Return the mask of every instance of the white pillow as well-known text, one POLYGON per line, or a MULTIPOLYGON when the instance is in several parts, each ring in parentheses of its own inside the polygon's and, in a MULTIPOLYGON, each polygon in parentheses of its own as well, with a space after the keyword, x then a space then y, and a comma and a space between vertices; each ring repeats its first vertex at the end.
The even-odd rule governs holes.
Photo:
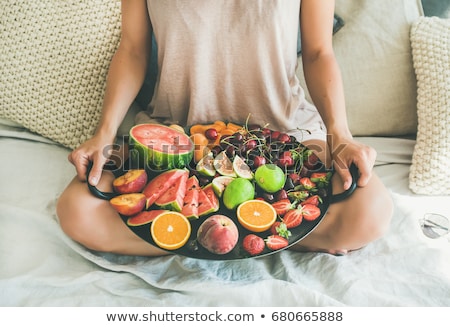
POLYGON ((450 195, 450 68, 450 19, 446 19, 434 17, 422 17, 411 28, 411 42, 415 71, 417 76, 418 92, 418 128, 417 139, 413 154, 412 164, 409 177, 410 187, 413 192, 420 194, 436 195, 440 194, 450 195))
MULTIPOLYGON (((346 98, 348 119, 351 132, 356 136, 388 136, 410 134, 415 134, 417 126, 416 101, 416 83, 412 61, 409 34, 411 24, 424 14, 420 0, 336 0, 336 13, 344 19, 345 25, 333 38, 334 49, 342 74, 346 98)), ((299 77, 304 83, 303 72, 300 61, 298 72, 299 77)))
POLYGON ((107 72, 112 57, 118 45, 120 34, 120 0, 69 0, 65 1, 55 0, 26 0, 20 1, 4 0, 0 7, 1 26, 0 33, 0 116, 18 123, 31 130, 70 148, 74 148, 92 136, 99 121, 107 72))

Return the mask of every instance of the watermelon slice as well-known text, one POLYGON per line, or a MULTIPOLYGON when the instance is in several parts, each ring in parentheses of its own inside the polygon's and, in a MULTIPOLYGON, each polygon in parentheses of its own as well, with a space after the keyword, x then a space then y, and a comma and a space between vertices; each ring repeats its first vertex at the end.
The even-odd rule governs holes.
POLYGON ((188 179, 186 187, 186 194, 183 201, 184 202, 183 207, 181 211, 187 218, 192 219, 192 218, 197 219, 198 217, 198 198, 201 188, 197 177, 193 175, 188 179))
POLYGON ((212 184, 209 184, 199 191, 198 202, 198 216, 201 216, 209 214, 218 211, 219 207, 219 202, 217 197, 213 189, 212 184))
POLYGON ((161 208, 181 212, 184 203, 183 200, 185 196, 186 192, 186 183, 189 176, 189 172, 185 170, 185 173, 179 177, 176 181, 171 184, 168 189, 155 200, 155 204, 161 208))
POLYGON ((147 169, 160 171, 161 170, 169 170, 175 168, 183 168, 189 165, 193 157, 195 147, 189 136, 173 128, 159 124, 153 124, 149 123, 136 125, 131 128, 129 141, 131 162, 138 165, 142 168, 147 169))
POLYGON ((167 211, 168 210, 157 209, 156 210, 144 211, 142 211, 136 215, 128 218, 127 220, 127 224, 131 226, 139 226, 147 224, 151 222, 160 214, 167 211))
POLYGON ((172 185, 179 179, 183 176, 188 176, 189 172, 184 169, 171 169, 173 170, 166 171, 158 175, 149 182, 146 186, 142 192, 143 192, 146 197, 146 207, 147 209, 164 193, 168 190, 171 185, 172 185))

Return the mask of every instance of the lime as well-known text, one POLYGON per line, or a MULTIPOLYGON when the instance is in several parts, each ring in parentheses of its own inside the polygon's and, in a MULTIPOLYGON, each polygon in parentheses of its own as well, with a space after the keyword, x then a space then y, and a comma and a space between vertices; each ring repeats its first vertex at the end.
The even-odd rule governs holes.
POLYGON ((214 176, 216 173, 216 171, 213 164, 214 160, 214 158, 212 154, 212 152, 208 152, 197 164, 196 166, 196 170, 201 174, 205 176, 214 176))
POLYGON ((233 180, 234 180, 234 177, 228 176, 216 176, 212 181, 212 186, 215 193, 218 197, 222 197, 222 195, 227 185, 233 180))
POLYGON ((256 183, 260 188, 266 192, 270 193, 274 193, 280 190, 284 187, 286 176, 282 169, 278 166, 274 164, 265 164, 257 168, 255 172, 255 179, 256 183))
POLYGON ((250 168, 240 156, 236 155, 234 158, 233 163, 233 168, 237 176, 242 178, 249 179, 253 179, 253 173, 250 168))
POLYGON ((223 193, 223 202, 226 208, 230 209, 235 209, 239 205, 244 202, 249 200, 254 199, 255 191, 253 184, 248 179, 237 177, 228 184, 225 189, 223 193))
POLYGON ((227 176, 236 177, 236 174, 233 168, 233 165, 231 161, 227 155, 225 151, 221 151, 214 159, 213 165, 216 170, 220 175, 227 176))

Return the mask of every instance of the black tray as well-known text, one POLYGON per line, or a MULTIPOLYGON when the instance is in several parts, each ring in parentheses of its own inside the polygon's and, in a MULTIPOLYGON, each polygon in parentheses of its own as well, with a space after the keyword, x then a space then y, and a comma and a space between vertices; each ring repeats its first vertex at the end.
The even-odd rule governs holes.
MULTIPOLYGON (((356 165, 351 165, 350 170, 352 177, 352 184, 349 189, 340 194, 332 195, 332 183, 328 183, 327 196, 322 197, 322 201, 319 205, 321 213, 318 218, 312 221, 303 220, 298 227, 290 229, 289 245, 279 250, 271 250, 266 247, 262 253, 254 256, 249 255, 242 247, 242 239, 248 234, 253 233, 242 227, 238 221, 234 211, 227 210, 220 200, 220 210, 198 219, 190 219, 192 229, 190 238, 184 246, 176 250, 170 251, 177 254, 198 259, 219 260, 233 260, 259 257, 269 255, 286 249, 299 242, 315 229, 321 223, 327 212, 330 204, 344 200, 352 194, 356 188, 356 182, 358 178, 358 171, 356 165), (201 223, 208 217, 215 214, 222 214, 228 216, 235 222, 239 232, 239 239, 237 244, 233 250, 229 253, 220 255, 211 253, 198 244, 196 240, 197 231, 201 223)), ((157 247, 151 236, 150 229, 150 223, 139 226, 131 226, 126 223, 129 217, 121 216, 125 224, 129 228, 137 235, 147 242, 157 247)), ((89 190, 95 196, 104 200, 108 200, 119 194, 112 192, 103 192, 99 190, 94 186, 88 183, 89 190)), ((105 169, 114 170, 114 175, 119 176, 125 172, 125 170, 120 170, 105 166, 105 169)), ((256 233, 264 239, 270 235, 270 231, 260 233, 256 233)), ((155 172, 149 172, 149 180, 155 176, 155 172)), ((316 170, 316 172, 330 172, 324 168, 320 170, 316 170)), ((89 165, 88 172, 88 176, 93 165, 89 165)), ((130 165, 124 165, 126 168, 130 165)))

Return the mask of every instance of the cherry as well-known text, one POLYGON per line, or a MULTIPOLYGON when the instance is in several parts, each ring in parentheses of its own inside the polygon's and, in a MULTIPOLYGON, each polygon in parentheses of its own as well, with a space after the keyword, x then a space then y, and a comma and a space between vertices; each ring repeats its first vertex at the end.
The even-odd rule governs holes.
POLYGON ((272 131, 270 137, 271 137, 271 141, 277 141, 281 133, 278 131, 272 131))
POLYGON ((253 167, 256 168, 263 165, 267 162, 265 157, 261 156, 255 156, 253 159, 253 167))
POLYGON ((284 133, 280 133, 280 134, 277 139, 277 141, 281 142, 282 143, 290 143, 291 139, 291 138, 288 134, 284 133))
POLYGON ((257 145, 257 141, 252 139, 250 140, 249 140, 245 143, 247 150, 253 150, 257 145))
POLYGON ((211 149, 211 151, 214 157, 216 157, 223 149, 218 145, 217 145, 215 146, 211 149))
POLYGON ((286 199, 288 198, 288 194, 286 190, 284 189, 282 189, 276 193, 275 196, 275 201, 277 201, 281 200, 286 199))
POLYGON ((219 135, 217 130, 214 128, 208 128, 205 132, 205 137, 210 140, 214 140, 213 141, 217 139, 219 135))

